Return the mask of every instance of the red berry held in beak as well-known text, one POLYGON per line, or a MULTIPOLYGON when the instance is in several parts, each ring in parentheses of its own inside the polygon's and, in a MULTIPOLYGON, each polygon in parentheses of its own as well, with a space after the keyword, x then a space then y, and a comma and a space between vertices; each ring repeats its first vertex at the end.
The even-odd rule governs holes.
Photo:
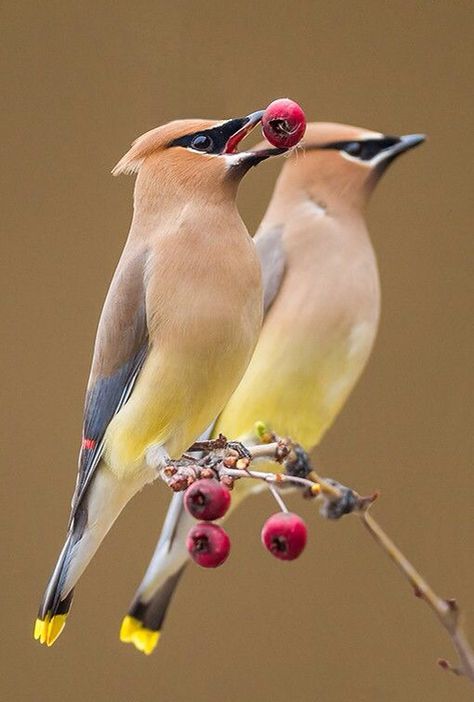
POLYGON ((289 148, 295 146, 302 138, 305 132, 306 126, 306 122, 305 115, 301 107, 295 102, 286 98, 274 100, 266 109, 262 119, 263 133, 267 140, 274 146, 280 148, 289 148))
POLYGON ((196 525, 189 531, 186 541, 187 549, 192 559, 199 565, 206 568, 215 568, 221 565, 228 557, 230 550, 230 540, 228 535, 223 528, 215 524, 203 522, 196 525))
POLYGON ((191 484, 186 491, 184 497, 184 503, 187 510, 193 517, 207 521, 211 521, 221 518, 227 511, 230 505, 231 497, 229 490, 215 479, 201 479, 191 484))
POLYGON ((281 512, 273 515, 265 522, 261 534, 262 542, 267 549, 277 558, 284 560, 294 560, 301 554, 304 549, 307 538, 307 531, 305 523, 297 514, 281 512))

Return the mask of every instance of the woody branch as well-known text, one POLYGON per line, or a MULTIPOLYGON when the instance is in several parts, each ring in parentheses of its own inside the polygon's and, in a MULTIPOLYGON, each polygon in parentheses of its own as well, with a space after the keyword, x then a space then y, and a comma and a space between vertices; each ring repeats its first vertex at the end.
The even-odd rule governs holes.
POLYGON ((353 489, 345 486, 332 479, 320 477, 312 466, 308 455, 298 444, 262 431, 259 435, 263 443, 245 446, 238 442, 229 441, 221 435, 215 439, 195 443, 181 460, 171 462, 161 470, 161 478, 174 491, 183 491, 196 480, 202 478, 216 478, 231 490, 235 480, 244 479, 260 480, 268 485, 282 510, 287 510, 279 490, 284 487, 292 486, 300 489, 305 497, 316 499, 321 503, 320 514, 327 519, 338 519, 347 514, 355 515, 378 544, 395 564, 412 587, 416 596, 425 601, 449 635, 459 660, 458 665, 453 665, 445 659, 439 659, 438 664, 444 669, 465 677, 474 683, 474 653, 463 630, 460 611, 455 599, 443 599, 436 593, 384 531, 371 514, 370 508, 379 495, 361 496, 353 489), (254 469, 253 464, 262 458, 282 465, 282 472, 264 472, 254 469), (199 457, 189 455, 199 451, 199 457))

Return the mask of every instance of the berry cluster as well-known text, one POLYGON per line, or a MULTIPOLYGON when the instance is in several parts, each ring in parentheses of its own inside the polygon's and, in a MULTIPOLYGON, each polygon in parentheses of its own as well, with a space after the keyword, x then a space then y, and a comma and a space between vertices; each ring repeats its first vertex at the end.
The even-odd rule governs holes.
MULTIPOLYGON (((212 522, 226 515, 231 502, 230 491, 214 478, 202 478, 192 483, 187 489, 184 496, 184 503, 187 510, 193 517, 202 521, 192 527, 187 537, 186 545, 192 559, 201 567, 212 568, 220 566, 228 557, 231 545, 227 532, 221 526, 212 522)), ((305 546, 307 538, 307 531, 304 521, 297 515, 289 512, 281 511, 271 516, 263 526, 261 534, 262 543, 272 555, 282 560, 293 560, 301 554, 305 546)))

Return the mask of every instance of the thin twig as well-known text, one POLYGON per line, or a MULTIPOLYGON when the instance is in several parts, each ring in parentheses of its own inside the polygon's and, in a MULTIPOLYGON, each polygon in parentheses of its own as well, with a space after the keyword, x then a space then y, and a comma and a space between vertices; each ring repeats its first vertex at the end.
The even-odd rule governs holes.
POLYGON ((274 498, 279 506, 281 511, 287 513, 290 511, 288 509, 278 490, 272 482, 267 482, 268 487, 274 498))
POLYGON ((377 493, 366 497, 361 496, 355 491, 329 478, 323 478, 312 468, 308 454, 290 439, 285 440, 260 430, 259 434, 264 443, 256 445, 244 446, 237 442, 229 442, 221 435, 215 439, 196 443, 188 451, 204 451, 204 457, 197 459, 187 456, 159 470, 163 480, 175 491, 183 490, 195 480, 201 477, 216 477, 231 488, 235 479, 252 479, 265 481, 283 511, 288 511, 276 486, 285 483, 304 488, 305 495, 322 499, 321 515, 329 519, 338 519, 349 513, 356 514, 370 534, 396 565, 414 589, 415 594, 427 603, 449 635, 459 658, 459 666, 455 667, 443 658, 438 661, 442 668, 464 676, 474 683, 474 653, 461 627, 459 610, 455 600, 446 600, 437 595, 370 514, 368 510, 377 497, 377 493), (263 472, 250 469, 252 461, 265 458, 283 465, 287 472, 263 472), (265 435, 270 439, 265 444, 265 435))
POLYGON ((459 609, 455 600, 446 600, 437 595, 422 576, 418 572, 370 514, 367 508, 357 512, 364 526, 396 565, 412 586, 416 595, 425 601, 435 614, 442 625, 448 633, 457 652, 460 662, 459 667, 455 667, 443 658, 438 661, 441 667, 459 675, 463 675, 474 683, 474 653, 461 626, 459 609))
POLYGON ((326 496, 328 499, 338 501, 341 497, 341 491, 336 487, 320 476, 318 474, 313 468, 310 473, 309 476, 312 480, 320 485, 322 494, 326 496))
POLYGON ((277 451, 280 445, 279 442, 271 442, 273 443, 260 444, 252 446, 247 447, 253 459, 266 458, 274 459, 277 451))
MULTIPOLYGON (((222 475, 227 475, 234 478, 251 478, 264 481, 270 483, 284 483, 282 482, 293 484, 314 490, 316 483, 308 479, 295 476, 291 476, 283 473, 278 473, 264 472, 245 469, 227 468, 224 467, 218 472, 222 475)), ((319 490, 313 494, 319 494, 320 490, 319 490)))

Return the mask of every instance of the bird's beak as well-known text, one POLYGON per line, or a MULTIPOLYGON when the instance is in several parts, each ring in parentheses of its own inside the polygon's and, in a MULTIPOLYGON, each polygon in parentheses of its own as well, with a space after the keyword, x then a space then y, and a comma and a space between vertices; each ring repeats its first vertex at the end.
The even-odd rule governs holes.
POLYGON ((409 135, 400 136, 398 142, 388 149, 387 149, 380 154, 380 160, 378 165, 386 166, 401 154, 410 150, 423 143, 426 139, 426 135, 420 134, 413 134, 409 135))
POLYGON ((264 111, 256 111, 245 117, 240 119, 229 121, 240 125, 237 129, 229 138, 224 149, 224 153, 228 154, 232 154, 236 153, 238 144, 253 130, 256 125, 260 123, 263 117, 264 111))
POLYGON ((231 122, 235 122, 238 127, 236 131, 232 133, 227 142, 223 153, 228 155, 235 161, 235 165, 245 165, 250 167, 272 156, 284 153, 289 149, 281 148, 272 148, 255 151, 248 151, 238 152, 237 147, 242 140, 254 129, 256 125, 261 123, 265 111, 261 110, 252 113, 245 117, 237 120, 231 120, 231 122))
POLYGON ((405 135, 400 137, 401 151, 406 151, 413 148, 422 143, 426 140, 426 135, 422 134, 413 134, 409 135, 405 135))

